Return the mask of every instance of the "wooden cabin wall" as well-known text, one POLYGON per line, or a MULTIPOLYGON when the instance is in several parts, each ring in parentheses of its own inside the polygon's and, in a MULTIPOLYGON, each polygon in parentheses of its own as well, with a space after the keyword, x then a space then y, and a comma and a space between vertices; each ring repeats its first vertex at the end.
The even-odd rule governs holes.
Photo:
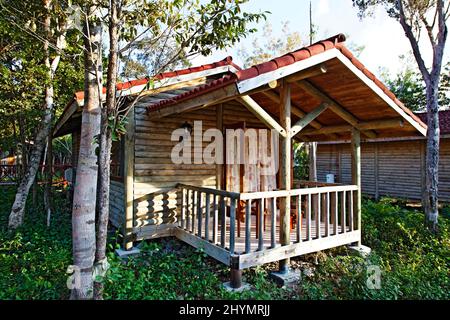
MULTIPOLYGON (((155 233, 154 225, 171 224, 177 222, 176 211, 176 206, 179 201, 177 193, 173 188, 179 183, 215 188, 216 184, 216 164, 194 164, 192 158, 192 164, 173 164, 171 158, 171 150, 179 141, 171 141, 171 135, 174 130, 179 128, 186 121, 193 126, 196 120, 202 120, 202 134, 208 129, 216 127, 216 107, 214 106, 180 114, 152 120, 147 114, 145 105, 136 105, 135 110, 135 132, 134 139, 135 143, 134 197, 134 212, 135 218, 134 226, 137 230, 138 238, 148 237, 155 233)), ((246 121, 248 127, 255 126, 261 127, 260 121, 244 107, 234 102, 223 104, 223 122, 224 126, 246 121)), ((203 140, 203 148, 211 142, 203 140)))
POLYGON ((110 200, 109 209, 110 207, 109 217, 111 224, 115 227, 119 229, 124 226, 125 212, 124 199, 125 201, 124 195, 125 197, 124 188, 124 183, 115 180, 111 180, 110 187, 110 200))
MULTIPOLYGON (((362 155, 362 192, 373 197, 387 196, 417 200, 421 200, 425 174, 425 140, 413 140, 409 141, 379 142, 362 143, 361 151, 362 155)), ((351 183, 351 169, 350 146, 346 144, 319 144, 317 151, 317 172, 319 181, 325 181, 328 173, 334 173, 336 182, 346 184, 351 183)), ((440 200, 450 203, 450 139, 442 139, 441 143, 439 171, 439 190, 440 200)))
POLYGON ((80 140, 81 132, 78 130, 72 132, 72 149, 71 164, 73 168, 76 168, 77 166, 79 153, 80 147, 80 140))

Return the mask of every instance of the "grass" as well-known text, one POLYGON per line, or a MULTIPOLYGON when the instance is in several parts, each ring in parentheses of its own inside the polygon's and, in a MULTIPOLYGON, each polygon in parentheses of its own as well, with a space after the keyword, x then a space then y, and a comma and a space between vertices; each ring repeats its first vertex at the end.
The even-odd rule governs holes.
MULTIPOLYGON (((430 234, 423 226, 424 214, 417 210, 408 209, 399 202, 392 199, 384 199, 378 203, 365 199, 363 210, 363 243, 374 251, 368 260, 352 255, 343 247, 292 259, 292 267, 302 270, 302 281, 292 288, 278 288, 268 277, 268 273, 276 268, 276 264, 269 264, 244 271, 243 277, 254 289, 240 294, 226 292, 220 285, 228 280, 229 268, 208 257, 204 252, 194 249, 172 238, 143 242, 141 246, 142 254, 123 263, 115 255, 112 250, 117 246, 115 235, 110 238, 108 259, 111 265, 105 281, 105 299, 450 299, 450 244, 448 207, 444 207, 440 220, 440 231, 437 236, 430 234), (381 283, 380 289, 371 289, 367 284, 371 277, 370 270, 380 270, 381 283)), ((24 225, 15 232, 8 232, 6 228, 9 211, 14 197, 14 190, 9 187, 0 187, 0 196, 4 199, 0 204, 0 299, 67 299, 69 294, 66 284, 67 278, 66 270, 71 263, 71 239, 70 206, 61 192, 55 196, 55 212, 52 218, 51 228, 46 227, 41 203, 34 206, 29 202, 24 225)))

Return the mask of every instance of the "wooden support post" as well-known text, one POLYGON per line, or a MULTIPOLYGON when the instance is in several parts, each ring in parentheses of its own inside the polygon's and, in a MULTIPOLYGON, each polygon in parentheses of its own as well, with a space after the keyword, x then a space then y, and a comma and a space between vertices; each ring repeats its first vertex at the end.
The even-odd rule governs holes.
POLYGON ((125 213, 124 236, 124 246, 125 250, 130 250, 133 246, 133 235, 134 213, 134 154, 135 156, 134 147, 134 132, 135 126, 134 109, 131 109, 128 114, 128 118, 127 131, 125 136, 124 149, 124 200, 125 213))
POLYGON ((234 289, 237 289, 241 287, 242 285, 242 270, 236 269, 232 267, 231 268, 230 283, 230 287, 234 289))
MULTIPOLYGON (((352 183, 358 187, 356 193, 356 197, 353 198, 353 215, 356 216, 357 222, 357 230, 361 230, 361 156, 360 135, 360 131, 356 129, 352 129, 352 139, 351 143, 352 149, 352 183)), ((362 245, 361 244, 361 238, 358 242, 358 246, 362 245)), ((354 225, 354 221, 350 221, 350 224, 354 225)))
MULTIPOLYGON (((291 190, 291 151, 292 147, 291 142, 291 94, 290 85, 286 81, 282 81, 280 100, 280 122, 282 127, 286 133, 286 137, 281 137, 280 172, 280 190, 291 190)), ((290 196, 280 197, 280 241, 282 246, 290 244, 290 209, 291 205, 290 196)), ((279 261, 279 271, 283 273, 288 271, 289 259, 285 259, 279 261)))
MULTIPOLYGON (((220 189, 219 190, 223 188, 224 172, 224 167, 222 163, 220 164, 216 164, 216 189, 220 189)), ((222 132, 223 130, 223 104, 220 104, 216 105, 216 128, 222 132)), ((223 159, 224 163, 225 159, 223 159)))

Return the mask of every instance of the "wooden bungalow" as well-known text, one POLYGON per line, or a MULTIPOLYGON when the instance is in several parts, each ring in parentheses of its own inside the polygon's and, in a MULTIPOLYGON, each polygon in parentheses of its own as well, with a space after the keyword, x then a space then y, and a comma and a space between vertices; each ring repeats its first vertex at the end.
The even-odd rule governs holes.
MULTIPOLYGON (((367 195, 376 199, 382 196, 386 196, 416 201, 421 201, 423 192, 426 186, 425 178, 426 168, 426 137, 397 137, 386 139, 368 139, 361 144, 362 192, 367 195)), ((318 142, 316 158, 317 162, 317 181, 326 181, 326 176, 332 174, 336 183, 351 183, 351 151, 349 141, 318 142)), ((441 135, 440 144, 439 183, 439 200, 450 204, 450 110, 439 111, 440 131, 441 135)), ((415 113, 425 124, 427 121, 427 113, 415 113)))
MULTIPOLYGON (((202 248, 208 255, 230 266, 232 287, 239 287, 241 269, 280 260, 280 272, 287 272, 290 257, 348 244, 361 244, 361 138, 423 137, 426 133, 426 125, 400 102, 382 83, 359 62, 343 44, 344 36, 338 35, 242 71, 229 58, 212 64, 157 75, 154 88, 146 88, 147 79, 118 85, 118 95, 126 99, 133 98, 141 91, 141 98, 130 113, 127 135, 114 149, 113 161, 119 166, 111 186, 111 223, 123 230, 126 249, 130 249, 135 241, 160 237, 173 236, 197 248, 202 248), (174 162, 171 157, 172 150, 180 141, 172 137, 173 130, 182 128, 188 131, 187 135, 204 135, 208 129, 217 128, 223 132, 228 128, 268 128, 279 135, 279 170, 271 187, 260 185, 253 189, 245 186, 246 166, 231 169, 228 163, 205 163, 195 158, 207 143, 194 146, 194 161, 190 164, 174 162), (292 139, 300 141, 330 141, 351 140, 351 180, 346 184, 309 183, 292 180, 292 139), (190 132, 196 121, 202 121, 200 131, 190 132)), ((78 94, 69 105, 55 128, 54 136, 73 133, 75 159, 79 138, 81 98, 78 94)))

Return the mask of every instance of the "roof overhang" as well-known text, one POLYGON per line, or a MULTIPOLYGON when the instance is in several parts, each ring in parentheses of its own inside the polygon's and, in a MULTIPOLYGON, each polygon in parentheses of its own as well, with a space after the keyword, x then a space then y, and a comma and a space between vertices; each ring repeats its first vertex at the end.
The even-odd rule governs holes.
MULTIPOLYGON (((200 67, 185 69, 183 70, 192 70, 190 73, 180 74, 176 72, 167 73, 158 78, 158 74, 151 82, 149 79, 134 80, 118 84, 116 94, 118 98, 141 95, 142 96, 155 94, 169 89, 174 86, 188 82, 197 79, 204 78, 224 73, 235 73, 241 69, 231 62, 231 58, 225 58, 227 65, 215 66, 211 64, 212 68, 206 68, 203 70, 198 70, 200 67)), ((53 137, 58 137, 69 133, 76 129, 79 129, 81 123, 79 117, 84 105, 84 92, 77 92, 72 100, 67 105, 54 127, 53 133, 53 137)), ((106 102, 106 88, 103 88, 102 101, 106 102)))
POLYGON ((330 108, 319 115, 315 120, 315 126, 308 125, 304 131, 299 131, 299 137, 306 141, 328 141, 345 140, 349 138, 352 126, 357 126, 366 130, 367 135, 362 139, 386 138, 408 136, 426 136, 427 126, 398 100, 382 83, 342 46, 330 49, 312 56, 306 59, 242 80, 237 79, 233 82, 219 88, 215 91, 209 86, 203 95, 198 92, 191 97, 185 95, 178 101, 173 100, 167 105, 163 105, 159 108, 149 109, 156 116, 166 116, 231 100, 240 101, 242 96, 249 96, 264 109, 271 114, 277 115, 280 106, 274 100, 279 94, 278 89, 281 82, 291 78, 301 79, 291 83, 292 103, 297 112, 293 112, 293 117, 301 118, 315 109, 323 102, 324 97, 341 108, 342 113, 337 113, 336 109, 330 108), (301 81, 305 85, 312 86, 321 95, 314 95, 302 89, 301 81), (315 74, 307 71, 319 67, 324 67, 326 72, 315 74), (342 114, 351 116, 354 120, 351 125, 342 118, 342 114), (312 75, 307 78, 295 76, 303 73, 312 75), (325 128, 335 129, 335 132, 325 130, 325 128), (322 132, 317 128, 323 128, 322 132))

